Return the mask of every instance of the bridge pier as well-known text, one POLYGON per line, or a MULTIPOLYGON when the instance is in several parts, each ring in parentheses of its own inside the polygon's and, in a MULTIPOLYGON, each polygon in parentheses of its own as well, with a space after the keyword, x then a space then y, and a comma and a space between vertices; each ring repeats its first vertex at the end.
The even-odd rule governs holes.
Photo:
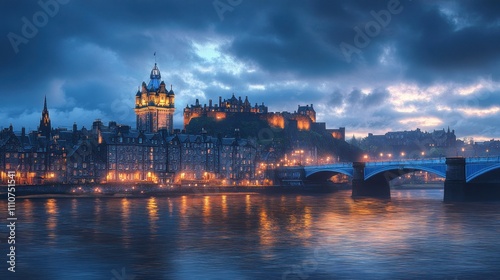
POLYGON ((364 196, 365 186, 364 173, 365 163, 363 162, 353 162, 352 166, 353 168, 352 190, 352 197, 364 196))
POLYGON ((446 178, 444 184, 444 202, 463 201, 466 199, 466 179, 465 158, 459 157, 453 157, 451 158, 446 158, 446 178))
POLYGON ((369 182, 365 181, 365 173, 364 175, 365 167, 365 162, 353 162, 352 196, 353 197, 367 197, 386 198, 390 198, 390 188, 388 180, 370 180, 369 182))

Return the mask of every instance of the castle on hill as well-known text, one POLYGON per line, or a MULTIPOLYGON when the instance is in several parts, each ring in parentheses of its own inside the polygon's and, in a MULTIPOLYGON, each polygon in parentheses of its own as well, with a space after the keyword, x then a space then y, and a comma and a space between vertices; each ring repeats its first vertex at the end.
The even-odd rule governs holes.
POLYGON ((234 93, 231 98, 222 100, 220 96, 218 103, 214 104, 210 98, 208 104, 201 105, 197 98, 195 104, 184 107, 184 130, 188 126, 191 121, 196 118, 203 117, 211 118, 217 120, 222 120, 228 118, 233 118, 244 119, 253 116, 266 121, 272 127, 284 129, 287 128, 301 130, 327 131, 335 138, 341 140, 345 140, 345 128, 341 127, 338 129, 326 129, 326 124, 323 122, 316 122, 316 113, 312 104, 303 106, 299 105, 297 111, 292 113, 288 112, 269 112, 267 106, 263 103, 259 106, 256 102, 253 107, 246 96, 244 102, 241 97, 236 98, 234 93))

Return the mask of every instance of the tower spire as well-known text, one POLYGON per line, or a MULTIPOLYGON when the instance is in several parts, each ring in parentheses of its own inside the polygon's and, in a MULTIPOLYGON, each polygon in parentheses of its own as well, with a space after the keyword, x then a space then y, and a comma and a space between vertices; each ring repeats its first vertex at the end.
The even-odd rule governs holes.
POLYGON ((50 139, 51 133, 51 123, 48 110, 47 107, 47 101, 46 96, 45 94, 44 101, 44 107, 42 113, 41 120, 40 118, 39 133, 43 136, 44 136, 48 139, 50 139))

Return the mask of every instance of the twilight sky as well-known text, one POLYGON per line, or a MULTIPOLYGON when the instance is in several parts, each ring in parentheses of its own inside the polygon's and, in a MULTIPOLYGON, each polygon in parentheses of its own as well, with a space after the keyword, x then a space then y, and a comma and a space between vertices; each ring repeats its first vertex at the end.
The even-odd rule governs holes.
POLYGON ((429 131, 450 127, 455 130, 459 138, 474 137, 477 141, 500 137, 500 1, 446 1, 396 0, 368 1, 219 0, 211 1, 175 0, 153 1, 42 0, 38 1, 1 1, 0 50, 0 127, 7 127, 11 122, 17 131, 23 126, 30 130, 36 130, 46 94, 52 123, 56 127, 69 127, 75 122, 80 126, 90 127, 93 120, 100 117, 105 123, 111 120, 135 126, 133 107, 135 94, 142 81, 148 82, 151 69, 156 59, 165 83, 172 84, 176 95, 175 128, 182 128, 182 109, 197 98, 203 103, 223 97, 248 96, 251 104, 265 102, 271 111, 296 111, 297 105, 314 104, 318 119, 332 128, 345 126, 347 135, 366 136, 368 132, 382 134, 388 131, 421 129, 429 131))

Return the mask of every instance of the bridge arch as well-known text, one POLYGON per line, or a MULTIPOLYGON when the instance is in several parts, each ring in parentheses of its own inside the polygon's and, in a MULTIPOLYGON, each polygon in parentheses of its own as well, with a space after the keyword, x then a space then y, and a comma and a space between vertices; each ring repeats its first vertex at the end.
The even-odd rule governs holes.
POLYGON ((500 163, 496 163, 496 164, 491 165, 477 171, 471 174, 466 178, 466 182, 470 182, 475 179, 481 177, 479 176, 485 175, 490 172, 496 170, 500 169, 500 163))
MULTIPOLYGON (((440 168, 423 166, 415 165, 416 166, 410 165, 404 165, 400 166, 383 166, 379 168, 374 169, 367 173, 365 168, 365 181, 373 177, 378 176, 381 174, 387 174, 388 171, 397 171, 398 175, 389 179, 391 180, 397 177, 411 172, 418 171, 425 171, 436 175, 445 178, 446 176, 446 167, 440 168)), ((392 173, 395 174, 397 173, 392 173)))
POLYGON ((309 172, 306 173, 306 179, 316 181, 326 180, 336 175, 341 174, 348 175, 346 176, 353 177, 352 170, 339 169, 325 168, 324 169, 320 169, 309 172))

